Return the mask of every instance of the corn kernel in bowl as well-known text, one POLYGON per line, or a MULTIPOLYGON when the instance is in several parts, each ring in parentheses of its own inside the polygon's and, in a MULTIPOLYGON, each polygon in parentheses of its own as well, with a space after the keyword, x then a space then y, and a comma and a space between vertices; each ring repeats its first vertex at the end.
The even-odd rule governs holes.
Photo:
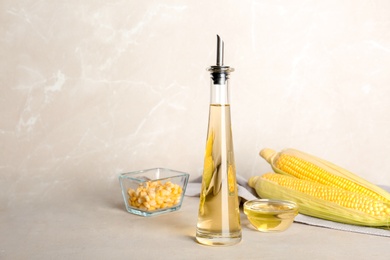
POLYGON ((168 212, 176 211, 180 209, 183 202, 185 192, 189 177, 188 173, 181 172, 164 168, 155 168, 151 169, 125 173, 120 174, 119 179, 123 197, 127 211, 133 214, 144 216, 152 216, 168 212))
POLYGON ((128 188, 128 192, 129 197, 129 204, 134 207, 147 211, 152 211, 171 207, 180 203, 182 193, 182 189, 179 184, 175 184, 170 181, 163 183, 160 181, 149 181, 139 184, 137 189, 128 188))

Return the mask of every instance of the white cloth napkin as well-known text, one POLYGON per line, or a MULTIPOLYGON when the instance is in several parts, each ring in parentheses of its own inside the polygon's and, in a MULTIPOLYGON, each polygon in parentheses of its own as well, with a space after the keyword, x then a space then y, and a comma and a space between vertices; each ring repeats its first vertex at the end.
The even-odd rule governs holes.
MULTIPOLYGON (((373 235, 379 236, 390 237, 390 228, 386 229, 360 226, 338 223, 308 216, 302 214, 298 214, 295 219, 295 222, 314 226, 333 229, 358 233, 373 235)), ((238 175, 237 177, 238 189, 238 196, 245 200, 250 200, 257 199, 256 193, 254 189, 248 186, 246 179, 238 175)), ((185 194, 187 196, 199 196, 200 194, 202 177, 200 177, 189 183, 188 183, 185 194)), ((380 186, 384 189, 390 192, 390 187, 384 186, 380 186)))

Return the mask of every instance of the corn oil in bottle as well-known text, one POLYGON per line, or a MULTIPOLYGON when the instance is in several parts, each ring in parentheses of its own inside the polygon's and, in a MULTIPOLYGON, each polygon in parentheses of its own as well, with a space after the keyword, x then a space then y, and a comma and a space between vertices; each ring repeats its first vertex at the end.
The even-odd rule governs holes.
POLYGON ((238 195, 237 192, 236 175, 232 136, 229 89, 229 78, 230 74, 234 69, 223 64, 224 44, 220 37, 217 34, 217 61, 215 66, 211 66, 208 70, 211 75, 211 83, 209 117, 203 172, 198 215, 198 220, 196 230, 196 240, 202 244, 214 246, 224 246, 233 245, 241 241, 242 236, 241 231, 238 195))

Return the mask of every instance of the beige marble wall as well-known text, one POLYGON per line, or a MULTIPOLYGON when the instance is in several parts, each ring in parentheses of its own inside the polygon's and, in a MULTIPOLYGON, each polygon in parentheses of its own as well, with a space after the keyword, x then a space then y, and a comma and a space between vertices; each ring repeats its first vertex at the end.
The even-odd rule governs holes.
POLYGON ((102 1, 20 1, 2 0, 0 4, 0 67, 0 117, 0 176, 2 184, 1 196, 8 204, 15 203, 18 192, 41 193, 43 197, 75 187, 93 192, 95 186, 118 185, 117 176, 122 172, 161 166, 190 172, 192 178, 201 175, 208 117, 209 77, 206 67, 215 63, 216 33, 225 40, 225 62, 237 70, 232 75, 232 109, 234 144, 238 174, 247 177, 269 171, 269 166, 257 155, 260 149, 267 147, 279 150, 290 146, 312 153, 341 165, 376 183, 390 185, 390 2, 385 0, 275 1, 127 1, 120 0, 102 1))

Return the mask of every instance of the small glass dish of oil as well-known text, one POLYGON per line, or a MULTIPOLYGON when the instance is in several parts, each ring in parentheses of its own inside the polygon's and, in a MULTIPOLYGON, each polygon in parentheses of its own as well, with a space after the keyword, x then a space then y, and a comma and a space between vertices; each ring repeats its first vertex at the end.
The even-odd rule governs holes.
POLYGON ((298 205, 291 201, 268 199, 259 199, 255 200, 247 201, 244 204, 244 212, 247 216, 251 224, 258 230, 264 232, 278 232, 286 230, 293 222, 295 217, 298 213, 298 205))

